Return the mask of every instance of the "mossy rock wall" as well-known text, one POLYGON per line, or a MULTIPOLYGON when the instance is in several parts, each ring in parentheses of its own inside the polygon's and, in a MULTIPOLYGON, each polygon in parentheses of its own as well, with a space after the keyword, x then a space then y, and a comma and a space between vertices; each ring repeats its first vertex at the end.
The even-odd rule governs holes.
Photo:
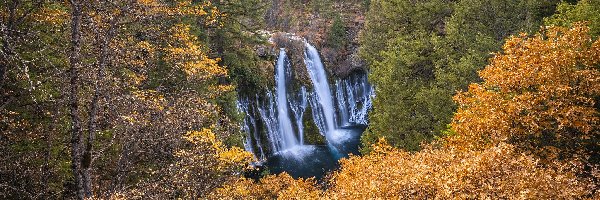
POLYGON ((305 112, 305 114, 303 118, 304 132, 304 139, 306 144, 319 145, 325 145, 327 142, 324 136, 320 134, 318 127, 316 125, 313 120, 311 107, 308 107, 305 112))

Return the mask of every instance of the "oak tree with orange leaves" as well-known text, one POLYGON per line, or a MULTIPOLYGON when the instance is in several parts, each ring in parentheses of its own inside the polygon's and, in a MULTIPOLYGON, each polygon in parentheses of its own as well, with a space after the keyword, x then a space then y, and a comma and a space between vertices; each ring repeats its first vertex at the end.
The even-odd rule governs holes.
POLYGON ((530 38, 524 34, 509 38, 503 48, 503 52, 495 55, 491 60, 491 64, 478 73, 485 82, 478 84, 471 84, 468 91, 458 94, 455 98, 460 107, 454 118, 451 125, 456 135, 448 138, 449 143, 456 148, 470 148, 479 149, 494 145, 500 142, 507 142, 517 145, 525 152, 535 153, 547 159, 560 158, 576 158, 598 164, 598 160, 593 155, 598 153, 599 129, 599 114, 596 102, 600 95, 600 40, 592 40, 584 23, 579 23, 570 28, 550 27, 530 38))

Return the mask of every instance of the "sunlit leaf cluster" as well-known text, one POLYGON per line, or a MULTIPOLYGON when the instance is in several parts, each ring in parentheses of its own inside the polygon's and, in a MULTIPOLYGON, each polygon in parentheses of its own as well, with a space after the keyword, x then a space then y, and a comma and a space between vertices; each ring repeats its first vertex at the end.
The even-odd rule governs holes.
POLYGON ((227 75, 227 70, 225 67, 217 65, 220 59, 212 59, 207 56, 204 50, 198 43, 196 36, 191 35, 189 25, 177 24, 169 30, 171 37, 168 45, 165 50, 167 53, 165 57, 165 60, 184 71, 188 76, 188 77, 201 80, 211 78, 227 75))

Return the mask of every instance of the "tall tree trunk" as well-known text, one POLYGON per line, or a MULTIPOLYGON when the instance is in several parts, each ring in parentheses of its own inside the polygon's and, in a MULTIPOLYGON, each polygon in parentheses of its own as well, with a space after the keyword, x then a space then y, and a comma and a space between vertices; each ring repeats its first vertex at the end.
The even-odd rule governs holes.
POLYGON ((81 126, 81 120, 79 116, 79 101, 78 96, 79 88, 78 77, 79 79, 78 69, 81 65, 80 50, 81 52, 81 34, 82 12, 82 5, 80 1, 76 0, 71 0, 71 41, 70 64, 69 74, 70 78, 69 104, 70 116, 72 121, 71 134, 71 166, 75 184, 75 193, 77 199, 84 199, 85 197, 81 167, 83 138, 81 126))
POLYGON ((108 48, 109 42, 112 37, 114 28, 111 26, 107 34, 104 39, 99 32, 96 32, 98 41, 101 41, 99 61, 98 64, 96 79, 94 83, 94 94, 91 102, 89 114, 88 129, 88 134, 84 156, 83 163, 83 167, 84 189, 86 196, 91 196, 92 194, 91 168, 93 159, 93 143, 94 143, 97 126, 96 120, 98 111, 100 94, 100 83, 104 78, 104 70, 108 63, 108 48))
MULTIPOLYGON (((84 189, 86 196, 92 196, 92 191, 91 168, 94 159, 93 155, 93 145, 95 138, 97 126, 96 120, 98 113, 100 94, 100 82, 104 79, 105 73, 105 68, 107 67, 109 60, 109 46, 115 34, 118 20, 124 12, 121 12, 121 14, 113 18, 109 23, 109 27, 105 34, 100 31, 100 27, 95 27, 96 40, 100 45, 100 53, 98 60, 96 79, 94 83, 94 94, 90 106, 88 126, 88 134, 83 162, 83 169, 84 189)), ((124 6, 121 10, 125 10, 128 6, 124 6)))
POLYGON ((44 164, 42 170, 42 179, 43 193, 40 197, 44 199, 49 199, 50 197, 50 191, 49 184, 50 176, 52 172, 51 171, 50 163, 52 159, 52 152, 51 154, 53 144, 52 142, 51 133, 54 133, 56 130, 55 125, 56 124, 51 122, 48 130, 44 131, 44 139, 46 143, 46 146, 44 152, 44 164))

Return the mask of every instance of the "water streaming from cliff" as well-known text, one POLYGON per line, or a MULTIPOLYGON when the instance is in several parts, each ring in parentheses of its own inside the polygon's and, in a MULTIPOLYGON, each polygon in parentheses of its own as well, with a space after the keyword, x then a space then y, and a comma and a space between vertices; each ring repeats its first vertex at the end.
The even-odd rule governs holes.
POLYGON ((335 84, 336 88, 337 105, 340 112, 341 126, 349 126, 357 124, 364 125, 368 125, 368 112, 372 107, 372 98, 374 95, 374 91, 368 81, 366 75, 360 76, 351 76, 343 80, 336 80, 335 84))
POLYGON ((294 92, 292 85, 293 80, 292 67, 284 49, 280 49, 275 69, 275 95, 269 90, 262 96, 257 95, 253 98, 240 97, 238 103, 238 109, 245 114, 244 120, 241 128, 246 134, 244 145, 246 150, 254 153, 255 157, 263 163, 269 166, 271 171, 275 173, 285 171, 296 177, 322 176, 325 172, 337 165, 337 159, 346 156, 350 153, 357 154, 360 135, 368 123, 367 114, 371 107, 371 100, 373 96, 373 90, 366 77, 366 73, 356 73, 343 79, 334 80, 335 84, 331 85, 317 49, 309 43, 305 43, 304 63, 312 84, 307 87, 303 86, 297 87, 294 92), (319 134, 324 136, 326 145, 317 145, 305 140, 307 134, 319 134), (306 123, 310 126, 317 127, 318 133, 313 129, 306 132, 305 127, 306 123), (307 109, 310 108, 309 118, 305 117, 307 109))
POLYGON ((297 97, 296 102, 295 100, 290 98, 288 102, 294 114, 296 124, 298 132, 297 134, 299 139, 300 144, 304 144, 304 126, 302 121, 304 116, 304 113, 307 107, 307 101, 308 103, 306 87, 302 86, 297 97), (294 103, 297 102, 299 103, 294 103))
POLYGON ((290 65, 287 59, 286 53, 284 49, 280 49, 279 57, 277 62, 276 79, 276 85, 277 113, 279 125, 278 140, 279 144, 278 145, 277 151, 282 150, 289 149, 300 144, 296 136, 290 118, 288 105, 287 86, 286 68, 290 65))
POLYGON ((325 135, 326 139, 330 140, 331 133, 334 131, 335 127, 334 109, 331 92, 323 64, 321 61, 318 51, 310 44, 306 43, 306 48, 304 61, 312 82, 316 96, 316 102, 319 102, 318 106, 320 106, 322 112, 325 119, 325 135))

